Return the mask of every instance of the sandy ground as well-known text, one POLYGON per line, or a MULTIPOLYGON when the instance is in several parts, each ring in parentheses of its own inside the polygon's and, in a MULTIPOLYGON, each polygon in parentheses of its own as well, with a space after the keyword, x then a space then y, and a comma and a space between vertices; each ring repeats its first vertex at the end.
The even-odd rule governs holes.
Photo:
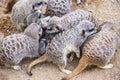
MULTIPOLYGON (((5 67, 0 67, 0 80, 59 80, 67 74, 63 74, 65 73, 60 72, 57 66, 51 63, 42 63, 44 64, 40 64, 34 67, 32 71, 33 75, 31 77, 27 75, 25 71, 25 67, 23 65, 23 70, 17 71, 11 69, 3 68, 5 67)), ((90 67, 85 70, 77 76, 71 79, 72 80, 120 80, 120 46, 116 51, 116 53, 114 57, 113 58, 110 63, 112 63, 114 64, 114 68, 110 69, 105 69, 107 70, 96 68, 98 67, 90 67)), ((94 13, 95 17, 97 17, 101 20, 106 21, 110 21, 116 24, 116 28, 120 28, 120 4, 115 2, 116 3, 112 3, 111 0, 94 0, 94 2, 90 4, 90 5, 85 8, 89 10, 90 10, 94 13)), ((10 13, 8 14, 3 14, 3 10, 4 10, 1 6, 0 9, 0 31, 4 33, 5 36, 14 33, 18 33, 18 32, 12 24, 10 20, 10 13)), ((75 59, 75 60, 67 65, 67 68, 71 70, 73 70, 76 66, 79 60, 80 59, 75 59)), ((75 6, 75 3, 73 3, 72 9, 74 10, 81 7, 79 7, 75 6)), ((4 4, 5 3, 0 3, 0 6, 4 4)), ((28 61, 27 61, 23 63, 28 63, 28 61)), ((1 0, 3 1, 5 0, 1 0)))

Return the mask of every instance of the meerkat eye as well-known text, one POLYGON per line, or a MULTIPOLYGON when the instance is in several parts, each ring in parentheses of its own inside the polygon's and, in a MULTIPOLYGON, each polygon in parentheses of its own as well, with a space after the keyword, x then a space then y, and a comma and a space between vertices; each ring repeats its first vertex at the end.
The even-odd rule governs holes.
POLYGON ((38 2, 38 5, 42 5, 43 3, 44 2, 40 2, 39 4, 38 2))
POLYGON ((96 29, 94 28, 90 29, 87 31, 91 32, 96 29))

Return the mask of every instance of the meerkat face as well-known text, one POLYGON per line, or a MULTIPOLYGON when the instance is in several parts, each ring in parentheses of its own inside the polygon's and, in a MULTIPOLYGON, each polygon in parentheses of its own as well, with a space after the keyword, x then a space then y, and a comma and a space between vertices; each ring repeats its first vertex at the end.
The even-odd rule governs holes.
POLYGON ((42 8, 43 6, 47 5, 47 2, 46 2, 42 0, 35 0, 31 1, 33 2, 33 7, 32 5, 33 10, 38 10, 42 8))
POLYGON ((48 22, 48 26, 46 28, 46 32, 49 33, 57 33, 61 31, 62 31, 62 26, 61 25, 60 18, 56 16, 54 16, 51 18, 50 19, 48 22))
POLYGON ((96 29, 95 24, 87 20, 85 20, 81 22, 82 30, 82 36, 85 36, 83 37, 91 35, 97 32, 97 27, 96 29))
POLYGON ((40 21, 39 19, 37 23, 43 26, 41 27, 46 30, 46 33, 55 33, 59 32, 59 28, 58 27, 60 26, 58 22, 57 24, 57 21, 59 17, 55 16, 52 17, 48 16, 49 17, 41 18, 40 21))

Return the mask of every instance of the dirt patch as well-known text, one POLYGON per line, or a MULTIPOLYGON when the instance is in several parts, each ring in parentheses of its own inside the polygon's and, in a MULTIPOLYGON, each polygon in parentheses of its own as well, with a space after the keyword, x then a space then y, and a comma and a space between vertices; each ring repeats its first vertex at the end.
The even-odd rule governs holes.
MULTIPOLYGON (((7 75, 7 80, 59 80, 67 74, 65 74, 59 71, 58 67, 51 63, 42 63, 44 64, 40 64, 33 68, 32 73, 33 71, 33 76, 30 77, 26 74, 25 69, 23 66, 23 70, 17 71, 9 69, 6 69, 0 68, 0 80, 4 80, 5 77, 5 80, 7 75), (1 76, 2 75, 4 76, 1 76)), ((71 79, 72 80, 120 80, 120 46, 116 51, 116 53, 114 57, 113 58, 110 63, 112 63, 114 64, 114 68, 110 69, 105 69, 107 70, 96 68, 98 67, 92 67, 85 70, 80 74, 77 76, 71 79)), ((93 14, 101 20, 104 21, 109 21, 115 23, 116 27, 116 28, 120 28, 120 4, 118 3, 112 3, 111 0, 93 0, 95 1, 88 6, 84 8, 87 9, 93 12, 93 14), (98 5, 99 3, 99 7, 95 7, 98 5)), ((10 34, 17 33, 19 33, 18 32, 13 25, 10 19, 10 14, 6 14, 6 15, 1 12, 5 9, 1 8, 0 9, 0 31, 5 34, 5 36, 10 34)), ((67 65, 67 68, 71 70, 73 70, 77 64, 79 60, 77 59, 67 65)), ((74 1, 72 8, 74 10, 80 8, 75 5, 75 3, 74 1)))
POLYGON ((8 35, 15 33, 18 33, 17 29, 12 25, 12 23, 10 19, 10 15, 4 15, 0 17, 0 30, 3 34, 4 33, 5 36, 8 35))

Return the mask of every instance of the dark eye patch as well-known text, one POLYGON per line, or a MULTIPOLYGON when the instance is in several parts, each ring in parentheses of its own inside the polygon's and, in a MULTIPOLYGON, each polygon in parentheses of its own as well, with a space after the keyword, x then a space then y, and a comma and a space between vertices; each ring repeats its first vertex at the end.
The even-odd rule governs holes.
POLYGON ((42 5, 44 3, 42 2, 41 2, 36 5, 42 5))
POLYGON ((94 30, 94 28, 93 28, 87 31, 89 31, 90 32, 94 30))

